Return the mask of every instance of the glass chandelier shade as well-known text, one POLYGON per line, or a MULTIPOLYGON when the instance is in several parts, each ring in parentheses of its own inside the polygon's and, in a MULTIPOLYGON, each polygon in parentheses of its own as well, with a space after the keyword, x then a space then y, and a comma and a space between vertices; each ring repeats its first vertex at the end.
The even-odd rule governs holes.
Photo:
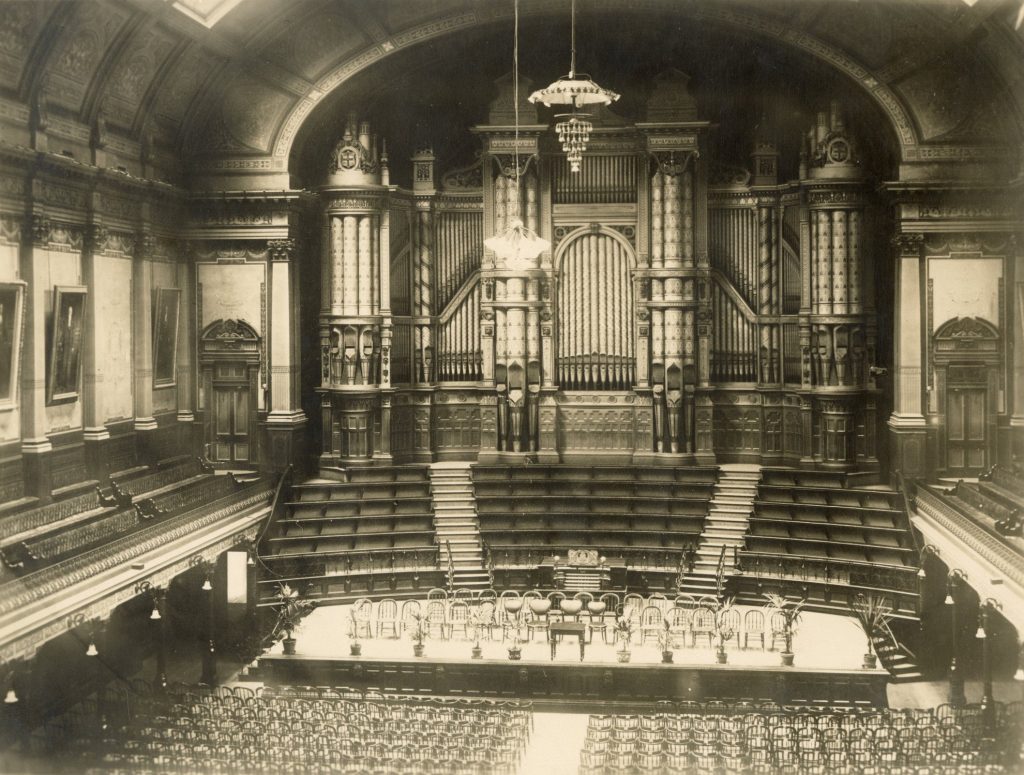
POLYGON ((511 221, 508 228, 502 233, 489 238, 484 241, 485 246, 505 261, 506 268, 514 270, 532 269, 536 267, 535 261, 540 254, 550 248, 550 242, 540 237, 534 232, 525 226, 521 220, 517 218, 511 221))
POLYGON ((598 85, 588 75, 576 72, 575 0, 573 0, 571 12, 571 57, 569 73, 555 81, 545 88, 533 92, 528 98, 531 103, 539 102, 548 107, 556 106, 569 106, 572 111, 555 116, 559 120, 554 126, 572 172, 579 172, 583 153, 586 149, 593 126, 589 120, 589 114, 579 112, 579 108, 593 105, 606 106, 619 99, 619 94, 598 85))
POLYGON ((555 124, 557 136, 568 161, 572 172, 579 172, 583 153, 586 149, 593 126, 587 119, 586 114, 571 113, 558 116, 562 120, 555 124))

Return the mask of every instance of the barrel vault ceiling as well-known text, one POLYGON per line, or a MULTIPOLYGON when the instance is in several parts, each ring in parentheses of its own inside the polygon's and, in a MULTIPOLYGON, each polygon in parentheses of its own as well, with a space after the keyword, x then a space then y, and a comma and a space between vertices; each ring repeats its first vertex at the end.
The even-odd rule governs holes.
MULTIPOLYGON (((216 172, 259 174, 285 185, 304 123, 362 73, 372 75, 392 57, 410 72, 444 62, 446 49, 458 50, 461 66, 472 71, 475 57, 458 42, 474 38, 482 43, 510 38, 512 0, 244 0, 238 3, 209 0, 3 0, 0 18, 0 140, 29 146, 32 122, 44 115, 51 133, 66 138, 71 155, 101 134, 132 173, 147 153, 161 174, 176 182, 216 172)), ((874 0, 586 0, 580 4, 581 31, 591 30, 604 48, 592 52, 597 71, 605 57, 646 57, 631 41, 630 29, 650 29, 678 41, 697 41, 706 34, 797 53, 834 70, 861 90, 892 125, 903 165, 970 159, 996 160, 1014 177, 1024 134, 1024 37, 1012 27, 1020 7, 1016 0, 874 0)), ((524 30, 567 29, 569 0, 521 0, 524 30)), ((547 35, 550 45, 561 47, 557 35, 547 35)))

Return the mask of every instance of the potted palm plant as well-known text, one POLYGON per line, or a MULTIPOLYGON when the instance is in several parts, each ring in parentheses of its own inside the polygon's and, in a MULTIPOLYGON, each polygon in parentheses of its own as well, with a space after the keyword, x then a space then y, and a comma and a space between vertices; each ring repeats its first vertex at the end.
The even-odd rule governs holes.
POLYGON ((294 634, 300 625, 303 619, 316 605, 315 601, 307 600, 301 598, 298 590, 285 583, 281 583, 275 596, 275 601, 277 617, 273 632, 275 637, 283 634, 283 647, 285 655, 294 655, 296 651, 296 641, 294 634))
POLYGON ((506 628, 511 628, 511 641, 512 645, 508 648, 508 656, 510 660, 517 661, 521 659, 521 645, 522 641, 521 634, 523 614, 521 608, 513 610, 506 608, 506 628))
POLYGON ((889 623, 892 619, 892 609, 883 597, 872 594, 867 595, 860 592, 848 606, 865 634, 867 642, 867 650, 864 655, 863 664, 864 669, 875 669, 877 665, 877 657, 874 646, 874 636, 880 631, 888 630, 889 623))
POLYGON ((469 616, 469 624, 473 632, 474 644, 472 651, 472 659, 482 659, 481 635, 482 631, 487 625, 487 615, 478 607, 471 610, 469 616))
POLYGON ((424 642, 428 633, 428 620, 426 615, 417 613, 410 616, 411 625, 410 630, 410 634, 414 642, 414 656, 421 657, 424 655, 424 642))
POLYGON ((632 622, 628 618, 623 616, 618 618, 615 628, 616 639, 622 644, 617 654, 617 658, 620 663, 626 663, 630 661, 630 655, 629 647, 634 630, 632 622))
POLYGON ((733 608, 733 600, 720 601, 712 608, 713 616, 713 631, 717 643, 716 654, 716 660, 718 664, 726 664, 728 660, 728 655, 725 648, 725 643, 735 635, 735 628, 732 623, 729 615, 733 608))
POLYGON ((663 664, 672 664, 674 655, 673 648, 673 640, 670 621, 664 619, 663 627, 658 633, 658 644, 661 650, 663 664))
POLYGON ((798 626, 806 600, 791 601, 780 595, 769 593, 765 594, 771 614, 770 621, 774 620, 777 614, 782 625, 781 633, 784 640, 784 650, 781 654, 782 666, 792 666, 794 662, 794 654, 792 649, 794 636, 798 626))
POLYGON ((359 640, 359 622, 357 608, 353 606, 349 609, 350 627, 350 656, 357 657, 361 656, 361 643, 359 640))

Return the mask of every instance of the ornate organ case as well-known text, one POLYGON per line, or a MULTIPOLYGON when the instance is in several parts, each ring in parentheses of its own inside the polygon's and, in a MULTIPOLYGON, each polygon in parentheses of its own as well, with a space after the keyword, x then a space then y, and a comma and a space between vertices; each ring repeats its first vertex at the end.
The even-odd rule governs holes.
POLYGON ((694 462, 739 461, 871 469, 875 464, 874 320, 868 192, 837 110, 822 115, 805 140, 800 180, 778 184, 778 152, 767 140, 755 144, 749 169, 718 164, 707 151, 711 124, 700 120, 684 74, 672 70, 657 79, 642 122, 629 123, 608 112, 598 115, 581 171, 572 174, 547 124, 530 123, 513 130, 513 99, 520 99, 520 115, 534 117, 534 108, 503 79, 486 123, 473 128, 482 148, 477 163, 439 175, 429 147, 414 154, 412 190, 388 186, 386 166, 366 128, 351 122, 331 159, 331 179, 322 189, 324 250, 321 317, 324 465, 451 459, 494 461, 694 462), (502 232, 516 217, 553 244, 533 264, 510 266, 482 246, 485 237, 502 232))

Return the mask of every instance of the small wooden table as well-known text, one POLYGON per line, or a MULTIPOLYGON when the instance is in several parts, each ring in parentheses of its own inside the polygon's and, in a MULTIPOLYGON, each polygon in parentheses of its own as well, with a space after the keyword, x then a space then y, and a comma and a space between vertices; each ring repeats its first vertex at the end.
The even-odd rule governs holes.
POLYGON ((557 622, 549 624, 549 636, 551 651, 551 659, 554 660, 556 655, 556 648, 560 637, 567 635, 573 635, 578 638, 580 654, 580 660, 582 663, 584 656, 587 624, 579 622, 557 622))

